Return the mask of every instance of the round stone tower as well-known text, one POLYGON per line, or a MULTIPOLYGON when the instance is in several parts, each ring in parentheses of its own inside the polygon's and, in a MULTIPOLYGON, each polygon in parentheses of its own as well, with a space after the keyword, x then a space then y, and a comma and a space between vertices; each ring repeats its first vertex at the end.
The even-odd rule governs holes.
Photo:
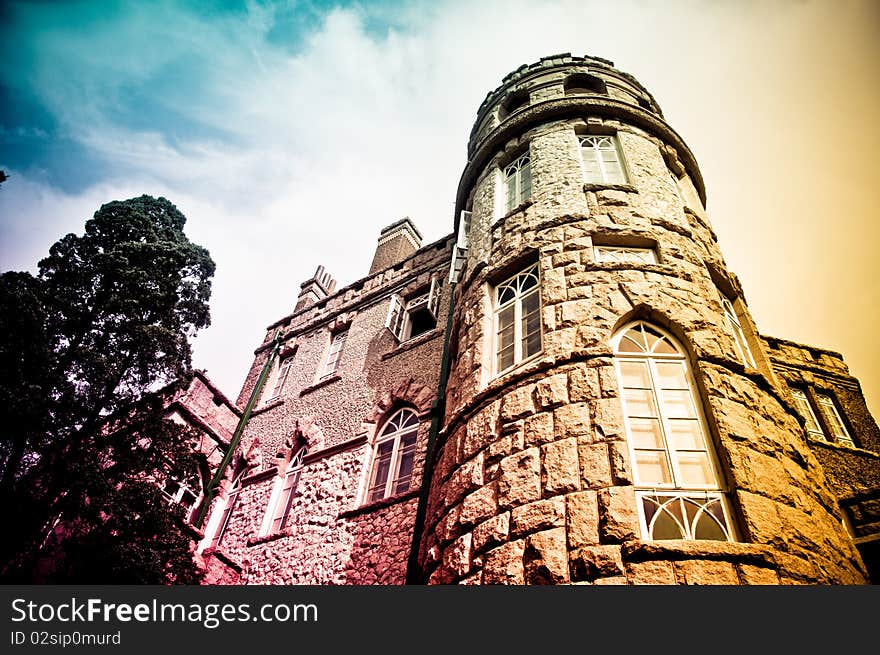
POLYGON ((653 96, 636 80, 601 58, 551 56, 511 72, 481 105, 468 145, 468 161, 457 192, 457 229, 468 246, 456 288, 445 417, 436 448, 419 563, 429 583, 762 584, 791 583, 865 583, 865 571, 819 463, 810 451, 793 396, 774 374, 736 278, 727 268, 704 209, 705 190, 697 162, 685 142, 665 121, 653 96))

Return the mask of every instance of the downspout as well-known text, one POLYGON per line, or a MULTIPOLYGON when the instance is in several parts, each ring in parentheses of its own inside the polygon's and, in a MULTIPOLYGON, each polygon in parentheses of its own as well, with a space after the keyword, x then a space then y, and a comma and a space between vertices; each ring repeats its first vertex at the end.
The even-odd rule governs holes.
POLYGON ((275 337, 274 345, 266 361, 255 385, 250 395, 248 402, 238 423, 225 454, 215 474, 205 490, 204 497, 194 524, 197 529, 201 530, 209 509, 227 469, 230 464, 237 449, 244 430, 249 420, 256 402, 260 395, 275 358, 280 350, 281 342, 281 331, 277 330, 275 337))
MULTIPOLYGON (((418 561, 422 533, 425 522, 431 481, 434 465, 434 452, 441 423, 445 415, 446 392, 449 370, 449 346, 453 322, 455 282, 450 282, 450 299, 445 330, 437 394, 432 406, 432 420, 427 443, 422 480, 413 532, 412 542, 408 560, 405 584, 410 585, 426 584, 423 573, 418 561)), ((453 246, 453 263, 457 254, 453 246)))

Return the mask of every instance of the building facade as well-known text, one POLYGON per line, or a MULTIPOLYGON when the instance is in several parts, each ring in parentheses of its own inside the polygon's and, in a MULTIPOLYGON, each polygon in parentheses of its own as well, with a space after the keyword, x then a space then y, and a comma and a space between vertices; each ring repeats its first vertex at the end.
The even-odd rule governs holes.
POLYGON ((761 335, 754 324, 738 280, 726 265, 705 211, 705 189, 695 158, 645 87, 604 59, 563 55, 546 58, 510 73, 479 108, 456 198, 454 233, 426 246, 409 218, 383 229, 369 275, 341 289, 322 268, 303 284, 293 312, 269 327, 237 401, 247 411, 204 529, 200 557, 228 571, 219 580, 250 584, 789 584, 863 584, 876 575, 880 514, 880 432, 840 354, 761 335))

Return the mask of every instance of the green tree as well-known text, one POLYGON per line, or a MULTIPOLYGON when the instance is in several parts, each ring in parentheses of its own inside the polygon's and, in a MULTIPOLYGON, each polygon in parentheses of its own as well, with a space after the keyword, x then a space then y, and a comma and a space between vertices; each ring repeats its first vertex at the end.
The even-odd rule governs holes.
POLYGON ((39 262, 39 274, 7 273, 0 276, 0 327, 5 335, 0 350, 0 418, 4 427, 0 441, 0 498, 12 515, 1 546, 2 577, 7 581, 189 583, 199 580, 190 551, 192 541, 180 514, 170 510, 156 483, 171 476, 197 489, 198 459, 191 446, 193 434, 162 416, 169 397, 191 378, 190 337, 210 323, 208 304, 215 265, 206 250, 184 236, 185 216, 165 198, 142 197, 103 205, 86 224, 83 236, 68 234, 52 246, 48 257, 39 262))

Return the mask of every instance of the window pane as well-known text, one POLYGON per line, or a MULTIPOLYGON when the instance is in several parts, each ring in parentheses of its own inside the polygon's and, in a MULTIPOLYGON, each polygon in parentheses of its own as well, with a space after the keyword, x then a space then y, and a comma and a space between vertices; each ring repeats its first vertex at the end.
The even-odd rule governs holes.
POLYGON ((665 413, 669 418, 696 418, 695 410, 689 390, 661 390, 661 395, 665 413))
POLYGON ((668 422, 670 433, 670 447, 674 450, 703 450, 707 447, 704 442, 701 427, 699 423, 696 419, 670 419, 668 422))
POLYGON ((650 538, 657 540, 680 539, 685 538, 686 534, 683 526, 680 506, 680 502, 676 497, 675 499, 665 501, 658 510, 651 531, 650 538))
POLYGON ((530 164, 526 164, 519 172, 520 178, 520 192, 518 202, 523 202, 531 197, 531 179, 530 164))
POLYGON ((659 386, 664 389, 689 389, 686 373, 684 362, 669 362, 657 361, 656 366, 659 386))
POLYGON ((667 462, 665 452, 661 451, 650 451, 636 450, 635 456, 636 460, 636 476, 640 484, 651 485, 659 485, 668 484, 672 481, 667 462))
POLYGON ((631 388, 640 388, 647 389, 651 387, 651 382, 647 362, 641 361, 627 361, 621 360, 619 363, 622 383, 624 387, 631 388))
POLYGON ((629 424, 632 438, 633 447, 637 449, 643 448, 648 449, 665 449, 659 421, 658 419, 646 419, 634 418, 629 420, 629 424))
POLYGON ((656 417, 657 415, 653 394, 650 390, 628 389, 624 389, 624 396, 626 404, 627 415, 633 417, 656 417))
POLYGON ((678 452, 677 455, 679 471, 681 475, 681 486, 705 486, 714 483, 714 478, 708 456, 707 452, 678 452))
MULTIPOLYGON (((728 541, 728 535, 711 514, 705 512, 701 512, 698 517, 695 525, 693 529, 694 533, 694 538, 698 540, 709 540, 728 541)), ((715 501, 719 506, 721 501, 715 501)))

